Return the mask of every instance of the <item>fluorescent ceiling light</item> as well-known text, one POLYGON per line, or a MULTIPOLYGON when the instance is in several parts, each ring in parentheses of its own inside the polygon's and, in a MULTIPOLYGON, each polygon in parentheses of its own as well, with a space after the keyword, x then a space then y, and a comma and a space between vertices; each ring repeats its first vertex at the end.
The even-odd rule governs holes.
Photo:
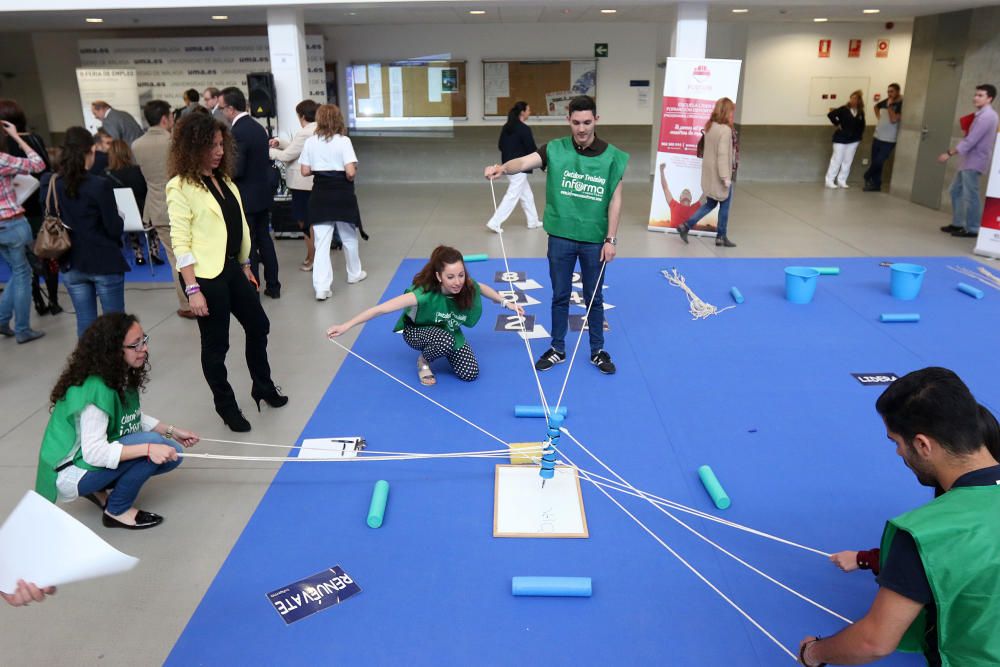
POLYGON ((880 9, 863 9, 863 13, 866 14, 876 14, 880 13, 880 9))
POLYGON ((84 20, 88 23, 103 23, 103 19, 101 18, 87 18, 84 20))
POLYGON ((474 15, 483 15, 487 13, 485 10, 471 10, 470 9, 469 14, 474 15))
POLYGON ((617 13, 617 9, 602 9, 599 11, 603 14, 613 14, 617 13))
POLYGON ((223 20, 227 20, 229 19, 228 15, 212 15, 211 18, 213 20, 219 20, 219 21, 223 20))
POLYGON ((814 18, 813 21, 818 23, 827 22, 828 20, 828 18, 814 18))
POLYGON ((749 10, 745 8, 739 8, 737 9, 732 9, 732 13, 742 14, 747 12, 748 14, 749 10))

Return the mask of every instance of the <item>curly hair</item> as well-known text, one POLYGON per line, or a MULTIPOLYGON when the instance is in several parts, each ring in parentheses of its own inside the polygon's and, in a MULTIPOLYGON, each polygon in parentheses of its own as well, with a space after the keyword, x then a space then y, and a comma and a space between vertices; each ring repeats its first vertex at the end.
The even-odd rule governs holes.
POLYGON ((62 149, 62 155, 59 165, 59 173, 64 179, 67 195, 71 198, 77 198, 80 186, 88 174, 86 163, 87 158, 95 144, 93 137, 86 128, 78 126, 67 128, 62 149))
POLYGON ((315 114, 315 122, 318 124, 314 134, 326 140, 332 139, 336 135, 347 136, 347 131, 342 114, 339 107, 333 104, 323 104, 318 107, 315 114))
MULTIPOLYGON (((422 288, 426 292, 441 291, 441 281, 437 278, 437 274, 443 272, 445 265, 460 262, 464 265, 464 258, 460 251, 451 247, 440 245, 434 249, 428 262, 413 278, 413 286, 422 288)), ((459 309, 466 310, 471 308, 476 294, 472 279, 466 274, 465 284, 460 292, 454 296, 454 300, 459 309)))
POLYGON ((120 313, 110 313, 98 317, 84 332, 50 395, 51 406, 65 397, 68 390, 73 386, 82 385, 89 376, 99 376, 108 387, 117 391, 123 401, 126 389, 144 390, 148 379, 149 368, 148 355, 142 368, 133 368, 126 363, 122 346, 128 331, 132 325, 140 321, 135 315, 120 313))
POLYGON ((235 146, 229 127, 210 115, 190 113, 184 116, 175 125, 169 154, 168 171, 170 177, 177 176, 193 184, 203 187, 202 174, 205 157, 212 148, 216 132, 221 132, 224 154, 219 166, 213 172, 217 179, 228 178, 232 172, 235 153, 235 146))

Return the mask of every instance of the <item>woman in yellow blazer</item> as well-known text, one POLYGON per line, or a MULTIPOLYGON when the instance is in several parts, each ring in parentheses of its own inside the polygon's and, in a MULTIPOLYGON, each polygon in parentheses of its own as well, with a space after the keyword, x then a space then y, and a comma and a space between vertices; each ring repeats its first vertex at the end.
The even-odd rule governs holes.
POLYGON ((289 402, 272 380, 267 355, 268 319, 261 305, 249 261, 251 240, 238 189, 229 178, 235 150, 230 131, 225 125, 207 114, 188 114, 179 121, 174 130, 169 162, 169 172, 172 176, 166 187, 168 213, 177 265, 192 312, 196 315, 201 335, 201 361, 204 375, 213 394, 216 411, 232 431, 249 431, 251 426, 239 408, 234 392, 228 381, 225 360, 229 345, 230 315, 234 315, 246 333, 246 361, 252 380, 252 397, 260 411, 260 400, 275 408, 289 402))

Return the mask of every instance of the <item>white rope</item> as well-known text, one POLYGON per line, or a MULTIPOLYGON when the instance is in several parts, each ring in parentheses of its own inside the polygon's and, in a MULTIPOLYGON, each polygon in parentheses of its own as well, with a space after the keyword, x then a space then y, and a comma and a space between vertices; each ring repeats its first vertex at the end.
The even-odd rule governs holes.
POLYGON ((736 307, 731 305, 721 309, 700 299, 686 284, 686 279, 675 268, 671 270, 662 270, 661 272, 671 285, 682 289, 686 294, 689 304, 689 311, 692 315, 694 319, 704 319, 710 316, 717 315, 725 311, 736 307))
MULTIPOLYGON (((519 336, 524 340, 530 366, 532 370, 538 391, 541 404, 547 421, 550 414, 549 408, 538 372, 534 365, 534 356, 531 349, 531 344, 524 325, 525 321, 523 316, 518 315, 518 321, 521 335, 519 336)), ((515 292, 513 281, 509 279, 510 273, 510 268, 503 238, 502 228, 498 233, 507 281, 511 292, 515 292)), ((489 180, 494 208, 496 213, 498 208, 494 184, 494 179, 489 180)))
POLYGON ((185 451, 177 453, 179 457, 218 460, 264 462, 343 462, 378 461, 403 461, 427 459, 474 458, 508 458, 510 454, 477 454, 467 453, 455 455, 447 454, 416 454, 404 456, 335 457, 312 457, 308 458, 298 457, 268 456, 251 456, 198 453, 185 451))
POLYGON ((979 266, 977 271, 973 271, 965 267, 955 266, 947 266, 951 270, 957 272, 967 277, 978 281, 997 290, 1000 290, 1000 278, 985 268, 979 266))
MULTIPOLYGON (((753 625, 777 646, 794 660, 797 660, 797 655, 787 648, 757 621, 724 593, 697 569, 666 543, 606 490, 602 486, 595 485, 595 487, 617 506, 640 527, 713 591, 753 625)), ((562 456, 572 465, 576 467, 572 460, 562 451, 562 456)))
MULTIPOLYGON (((572 370, 583 335, 585 333, 586 327, 581 324, 581 328, 566 372, 556 405, 556 411, 560 407, 566 388, 570 374, 572 370)), ((582 322, 585 323, 589 320, 589 316, 596 296, 602 288, 602 278, 607 263, 602 260, 600 271, 595 284, 595 289, 591 297, 582 322)), ((582 265, 581 267, 581 282, 582 280, 582 265)))
POLYGON ((587 454, 633 492, 638 493, 654 507, 661 512, 699 538, 762 577, 804 601, 850 624, 852 621, 782 583, 724 548, 699 532, 658 504, 651 502, 637 489, 605 463, 595 454, 571 434, 567 429, 563 428, 562 430, 587 454))
POLYGON ((419 396, 439 407, 482 433, 508 447, 510 444, 454 411, 407 384, 342 344, 338 340, 331 338, 327 338, 332 342, 349 354, 357 358, 363 362, 419 396))

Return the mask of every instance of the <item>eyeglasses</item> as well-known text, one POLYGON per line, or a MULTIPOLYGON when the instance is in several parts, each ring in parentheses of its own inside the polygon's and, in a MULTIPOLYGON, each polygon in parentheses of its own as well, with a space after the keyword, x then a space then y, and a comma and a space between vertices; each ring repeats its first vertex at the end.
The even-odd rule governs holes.
POLYGON ((140 348, 148 348, 149 338, 150 338, 148 334, 145 334, 141 340, 135 343, 131 344, 123 345, 124 348, 130 349, 137 352, 140 348))

